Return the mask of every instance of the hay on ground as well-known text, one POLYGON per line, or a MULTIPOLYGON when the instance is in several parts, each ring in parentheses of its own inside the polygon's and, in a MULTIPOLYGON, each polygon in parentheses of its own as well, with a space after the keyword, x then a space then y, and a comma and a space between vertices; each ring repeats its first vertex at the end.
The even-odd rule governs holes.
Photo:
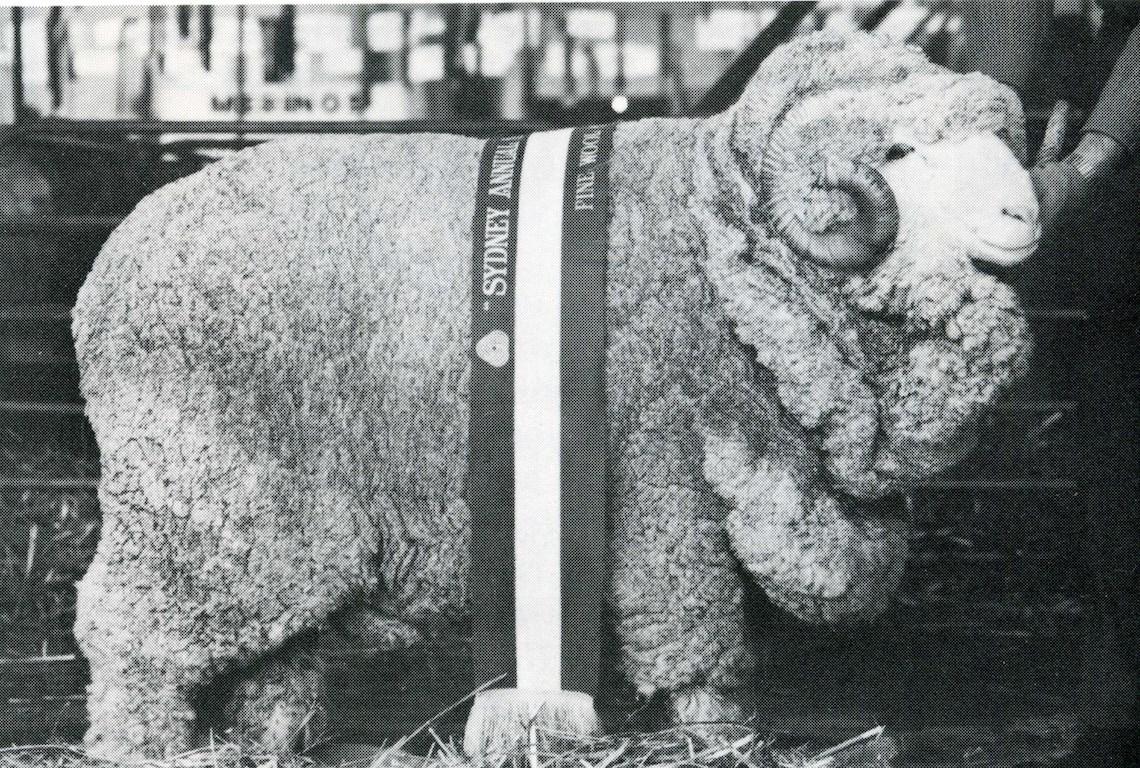
MULTIPOLYGON (((881 726, 821 752, 775 749, 772 739, 749 726, 733 724, 689 725, 650 733, 628 733, 588 738, 534 728, 522 742, 504 754, 468 758, 454 741, 442 739, 427 727, 435 742, 424 757, 401 750, 405 738, 368 759, 340 763, 340 768, 889 768, 898 749, 881 726)), ((135 768, 320 768, 325 764, 304 755, 265 754, 240 744, 217 741, 209 746, 162 760, 151 760, 135 768)), ((96 758, 73 745, 56 744, 0 748, 0 768, 120 768, 116 764, 96 758)))

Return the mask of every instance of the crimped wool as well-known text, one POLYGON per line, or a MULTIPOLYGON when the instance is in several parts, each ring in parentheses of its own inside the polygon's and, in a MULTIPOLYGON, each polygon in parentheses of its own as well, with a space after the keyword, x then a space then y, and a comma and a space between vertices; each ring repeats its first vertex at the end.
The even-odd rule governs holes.
MULTIPOLYGON (((224 671, 251 669, 227 710, 246 726, 267 710, 277 717, 265 738, 279 742, 298 698, 319 694, 311 664, 299 664, 300 684, 285 684, 271 654, 344 607, 368 602, 393 637, 427 616, 466 614, 469 518, 464 498, 467 453, 471 236, 480 141, 437 135, 278 140, 235 154, 146 198, 108 240, 78 298, 73 326, 89 413, 102 453, 103 532, 95 560, 80 585, 77 635, 91 666, 88 745, 102 755, 126 758, 184 750, 195 736, 197 693, 224 671)), ((741 562, 778 604, 811 621, 869 619, 885 608, 905 562, 905 524, 861 515, 859 503, 915 483, 961 458, 983 408, 1012 381, 1030 346, 1023 315, 1010 290, 937 242, 908 239, 873 273, 857 280, 803 263, 770 235, 746 173, 779 120, 797 127, 796 157, 823 151, 880 163, 893 123, 936 137, 954 131, 997 130, 1023 154, 1020 105, 1009 90, 985 78, 958 76, 869 36, 822 33, 795 40, 770 56, 737 107, 707 121, 648 119, 618 127, 612 160, 607 355, 611 514, 609 612, 618 641, 620 670, 643 694, 672 691, 676 713, 735 715, 723 693, 746 682, 754 663, 743 637, 741 562)), ((843 198, 804 189, 803 204, 821 225, 850 213, 843 198)))

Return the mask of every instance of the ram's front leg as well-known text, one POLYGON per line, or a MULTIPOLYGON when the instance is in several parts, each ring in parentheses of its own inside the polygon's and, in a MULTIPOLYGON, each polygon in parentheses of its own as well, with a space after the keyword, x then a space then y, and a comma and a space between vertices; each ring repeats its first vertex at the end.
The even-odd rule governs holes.
POLYGON ((667 691, 674 718, 684 722, 738 721, 744 713, 730 691, 746 684, 754 668, 754 659, 746 643, 741 603, 743 588, 722 527, 726 507, 700 479, 699 446, 691 435, 685 439, 667 430, 648 430, 634 435, 614 469, 617 498, 614 519, 611 606, 621 650, 621 670, 643 696, 667 691))
POLYGON ((708 480, 733 508, 725 520, 732 549, 774 602, 803 620, 828 624, 874 619, 886 609, 899 584, 905 564, 907 546, 905 521, 894 519, 866 519, 853 515, 845 502, 830 494, 819 484, 817 471, 800 458, 776 455, 757 456, 739 432, 727 436, 715 433, 706 435, 704 472, 708 480))
MULTIPOLYGON (((866 311, 891 317, 907 331, 898 341, 899 358, 876 374, 878 421, 873 457, 865 477, 879 480, 883 487, 908 487, 956 464, 975 446, 977 424, 985 409, 1020 376, 1033 351, 1026 318, 1012 290, 989 275, 972 273, 974 268, 961 264, 962 274, 895 276, 894 281, 906 284, 906 290, 895 290, 876 282, 857 282, 853 300, 866 311)), ((859 474, 828 466, 834 480, 857 494, 860 487, 874 487, 859 474)), ((850 442, 849 436, 837 431, 835 439, 846 448, 850 442)))

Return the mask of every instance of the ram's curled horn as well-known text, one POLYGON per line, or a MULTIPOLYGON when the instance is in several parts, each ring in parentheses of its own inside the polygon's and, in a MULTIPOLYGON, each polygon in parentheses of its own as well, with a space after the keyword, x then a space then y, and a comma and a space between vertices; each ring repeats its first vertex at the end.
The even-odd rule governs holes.
POLYGON ((878 171, 865 163, 826 156, 811 165, 810 169, 816 187, 826 190, 840 190, 850 195, 856 208, 856 217, 848 221, 837 221, 821 232, 811 231, 796 208, 800 201, 793 197, 785 182, 791 168, 791 153, 784 150, 778 138, 765 154, 760 168, 760 180, 763 198, 770 216, 770 225, 794 252, 814 262, 828 267, 852 270, 862 269, 877 264, 894 242, 899 226, 898 206, 890 187, 878 171))

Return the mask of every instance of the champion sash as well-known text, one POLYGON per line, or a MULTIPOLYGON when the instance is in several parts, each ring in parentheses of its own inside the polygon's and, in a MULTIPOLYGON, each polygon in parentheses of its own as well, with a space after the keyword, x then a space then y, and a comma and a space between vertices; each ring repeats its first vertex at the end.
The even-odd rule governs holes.
POLYGON ((474 221, 472 287, 472 351, 468 499, 472 519, 470 576, 475 685, 506 675, 502 686, 533 690, 571 690, 595 695, 598 684, 602 601, 605 593, 606 477, 605 350, 608 163, 614 128, 607 125, 488 140, 482 155, 474 221))

